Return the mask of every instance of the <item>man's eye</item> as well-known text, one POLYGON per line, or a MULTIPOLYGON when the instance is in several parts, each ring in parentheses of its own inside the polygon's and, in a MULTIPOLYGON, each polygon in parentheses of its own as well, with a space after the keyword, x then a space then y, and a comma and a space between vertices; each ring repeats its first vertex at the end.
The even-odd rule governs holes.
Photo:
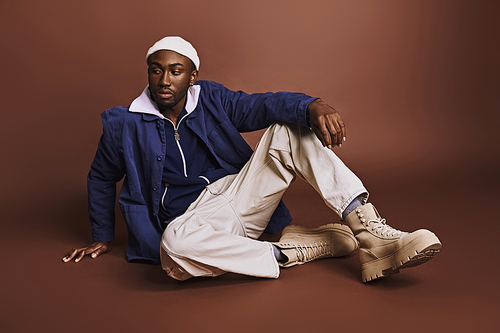
POLYGON ((171 73, 174 75, 179 75, 180 73, 180 71, 172 71, 171 73))

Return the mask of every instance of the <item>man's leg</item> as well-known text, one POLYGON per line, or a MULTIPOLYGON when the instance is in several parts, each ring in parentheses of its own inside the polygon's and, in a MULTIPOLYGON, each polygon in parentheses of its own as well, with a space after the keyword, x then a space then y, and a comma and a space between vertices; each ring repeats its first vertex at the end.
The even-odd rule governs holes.
MULTIPOLYGON (((258 276, 277 277, 279 273, 272 245, 266 242, 255 241, 265 228, 283 193, 297 175, 304 179, 315 188, 330 208, 341 217, 347 207, 352 207, 353 200, 358 199, 364 204, 368 195, 360 180, 344 165, 332 151, 321 146, 311 130, 295 125, 275 124, 267 130, 251 159, 234 179, 227 177, 210 185, 184 215, 173 222, 165 231, 162 242, 162 249, 183 270, 194 276, 218 275, 225 271, 258 276)), ((365 281, 395 273, 401 268, 411 267, 430 259, 439 251, 441 244, 435 235, 424 229, 410 234, 398 231, 388 226, 375 212, 371 205, 362 205, 344 218, 360 243, 361 251, 362 274, 365 281), (368 218, 363 222, 363 212, 368 218)), ((292 264, 305 262, 327 255, 335 255, 335 238, 347 243, 350 236, 345 236, 332 226, 322 230, 321 235, 304 235, 303 231, 290 235, 285 233, 286 242, 276 243, 288 257, 293 256, 292 264), (328 236, 322 234, 325 229, 328 236), (286 254, 292 251, 293 255, 286 254)))
MULTIPOLYGON (((169 259, 163 261, 164 268, 173 278, 184 279, 191 276, 215 276, 227 271, 244 274, 267 277, 278 277, 279 271, 272 245, 266 242, 256 241, 267 225, 284 192, 298 175, 310 183, 320 194, 330 208, 340 216, 342 212, 354 198, 360 196, 366 201, 367 193, 361 182, 342 162, 334 153, 323 147, 310 130, 299 126, 275 124, 266 131, 252 157, 238 175, 226 177, 210 185, 188 209, 185 213, 170 224, 163 235, 162 244, 162 256, 168 255, 169 259)), ((336 248, 332 244, 338 239, 354 242, 344 231, 334 226, 327 228, 328 240, 328 255, 335 255, 336 248)), ((350 247, 353 251, 357 244, 350 247)))
MULTIPOLYGON (((393 274, 398 273, 399 269, 416 266, 433 258, 441 250, 441 244, 438 238, 430 231, 421 229, 411 233, 403 232, 390 227, 371 204, 366 204, 367 193, 363 191, 359 181, 347 168, 337 166, 328 171, 328 165, 337 165, 341 163, 339 159, 333 158, 327 149, 314 149, 315 141, 303 140, 306 136, 314 134, 301 127, 287 126, 281 128, 289 130, 291 154, 287 154, 285 149, 270 146, 270 154, 281 155, 279 159, 312 185, 324 199, 326 204, 341 216, 352 231, 359 242, 362 273, 362 280, 366 282, 393 274), (301 138, 300 144, 296 141, 301 138)), ((283 252, 290 248, 297 248, 296 244, 301 235, 308 232, 300 230, 293 235, 287 235, 287 227, 284 231, 284 235, 277 245, 281 247, 283 252), (291 237, 295 238, 295 242, 288 244, 291 237)), ((307 262, 307 255, 300 259, 307 262)))
MULTIPOLYGON (((366 204, 367 194, 358 178, 329 150, 322 147, 310 129, 293 125, 276 125, 273 130, 275 139, 269 147, 269 153, 291 170, 311 184, 323 198, 326 204, 346 221, 347 226, 351 229, 359 243, 362 278, 364 282, 397 273, 399 269, 416 266, 433 258, 440 250, 442 246, 438 238, 431 231, 422 229, 409 233, 400 231, 390 227, 371 204, 366 204), (286 146, 286 136, 288 136, 289 147, 286 146), (279 133, 287 131, 287 135, 279 133)), ((281 264, 285 266, 308 261, 324 254, 325 244, 322 240, 309 241, 309 231, 301 230, 292 231, 288 234, 285 228, 284 235, 277 244, 286 255, 292 251, 290 256, 298 255, 298 260, 281 264)))

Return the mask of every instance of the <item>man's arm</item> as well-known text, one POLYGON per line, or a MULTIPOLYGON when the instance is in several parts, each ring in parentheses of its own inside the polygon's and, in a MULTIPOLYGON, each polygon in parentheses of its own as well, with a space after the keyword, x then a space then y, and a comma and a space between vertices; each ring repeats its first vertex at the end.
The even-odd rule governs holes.
POLYGON ((207 89, 213 92, 205 97, 215 104, 221 103, 221 107, 227 115, 232 123, 239 132, 248 132, 266 128, 276 122, 294 123, 303 126, 308 126, 306 109, 309 103, 318 98, 312 97, 302 93, 282 92, 277 92, 255 93, 249 94, 242 91, 232 91, 220 84, 208 81, 202 81, 202 89, 207 89))
POLYGON ((109 114, 105 112, 102 116, 103 122, 103 133, 99 142, 96 154, 92 163, 90 171, 87 178, 88 192, 89 216, 91 222, 93 239, 95 241, 89 245, 77 248, 73 248, 62 260, 64 262, 69 262, 73 260, 78 263, 85 255, 90 255, 93 259, 101 254, 107 252, 111 249, 110 241, 114 239, 114 222, 115 224, 114 210, 116 195, 116 183, 121 180, 124 174, 123 162, 120 156, 117 146, 117 140, 113 134, 108 118, 109 114))
POLYGON ((325 103, 320 99, 316 99, 308 105, 307 110, 310 120, 310 124, 313 131, 324 146, 332 150, 336 146, 341 147, 342 142, 346 140, 346 133, 345 126, 339 113, 332 107, 325 103))
POLYGON ((328 105, 318 98, 299 93, 280 92, 276 93, 264 93, 248 94, 241 91, 232 91, 219 84, 215 84, 221 93, 221 97, 223 101, 223 106, 232 122, 240 132, 252 131, 266 127, 277 121, 295 123, 304 126, 311 126, 315 134, 325 147, 332 149, 336 146, 340 147, 346 136, 345 126, 340 115, 335 109, 328 105))

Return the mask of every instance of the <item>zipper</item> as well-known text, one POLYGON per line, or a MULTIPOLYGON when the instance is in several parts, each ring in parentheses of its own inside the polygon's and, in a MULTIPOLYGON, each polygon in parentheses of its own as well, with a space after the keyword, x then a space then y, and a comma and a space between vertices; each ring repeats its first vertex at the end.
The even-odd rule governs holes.
POLYGON ((181 118, 176 127, 174 124, 170 119, 166 118, 172 125, 174 128, 174 140, 175 140, 182 158, 184 175, 187 179, 187 168, 184 154, 182 148, 180 144, 180 136, 178 132, 178 127, 182 121, 188 114, 186 114, 181 118))
POLYGON ((166 209, 164 205, 164 200, 167 193, 168 188, 169 184, 167 183, 163 184, 165 185, 165 189, 161 200, 161 204, 164 210, 166 211, 166 209))

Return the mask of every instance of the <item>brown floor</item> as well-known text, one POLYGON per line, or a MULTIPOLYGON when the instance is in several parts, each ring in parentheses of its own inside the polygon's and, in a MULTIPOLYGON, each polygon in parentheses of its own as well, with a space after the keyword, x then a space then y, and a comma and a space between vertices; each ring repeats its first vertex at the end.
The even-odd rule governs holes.
MULTIPOLYGON (((497 236, 500 232, 498 212, 500 178, 498 78, 500 74, 498 2, 458 0, 426 1, 311 1, 304 3, 257 0, 250 2, 192 0, 184 3, 171 16, 172 2, 149 0, 141 2, 115 0, 74 2, 20 0, 0 3, 0 36, 2 41, 0 105, 1 109, 0 140, 1 163, 0 220, 0 332, 354 332, 492 332, 500 330, 500 288, 495 279, 500 272, 497 236), (348 140, 338 154, 366 184, 373 202, 391 225, 407 231, 425 227, 437 233, 443 244, 442 253, 428 263, 383 280, 362 284, 357 254, 346 258, 326 259, 283 270, 278 280, 268 280, 230 274, 214 279, 200 278, 180 283, 167 277, 159 267, 125 262, 126 233, 120 216, 117 222, 117 239, 111 252, 94 260, 87 258, 78 264, 60 262, 70 248, 90 242, 86 208, 85 179, 101 130, 98 114, 106 108, 129 103, 145 86, 144 52, 155 40, 169 34, 179 34, 193 41, 201 52, 201 78, 219 81, 234 89, 250 91, 279 90, 305 91, 323 98, 341 110, 348 127, 348 140)), ((284 196, 297 224, 316 226, 337 220, 310 187, 298 179, 284 196)), ((259 133, 246 136, 253 146, 258 139, 259 133)))
MULTIPOLYGON (((3 249, 0 328, 2 332, 87 332, 97 328, 98 332, 146 332, 161 331, 200 332, 310 332, 328 329, 334 331, 357 332, 363 329, 380 332, 486 332, 499 327, 500 291, 496 280, 499 273, 497 238, 500 230, 493 203, 499 199, 496 192, 488 192, 485 183, 456 184, 456 177, 421 178, 413 182, 390 183, 380 179, 369 179, 373 192, 372 199, 392 224, 406 230, 416 227, 431 228, 443 242, 443 252, 425 265, 405 270, 389 278, 366 284, 360 283, 360 270, 356 254, 346 258, 326 259, 283 270, 278 280, 268 280, 230 274, 217 278, 201 278, 179 283, 167 277, 159 266, 127 263, 124 258, 125 246, 123 229, 112 252, 95 260, 87 259, 78 264, 63 264, 59 259, 70 247, 87 241, 84 222, 84 193, 68 192, 52 207, 45 202, 26 210, 19 206, 8 210, 2 219, 10 221, 0 236, 3 249)), ((300 180, 284 196, 294 215, 296 223, 313 226, 333 221, 332 215, 314 192, 300 180)))

